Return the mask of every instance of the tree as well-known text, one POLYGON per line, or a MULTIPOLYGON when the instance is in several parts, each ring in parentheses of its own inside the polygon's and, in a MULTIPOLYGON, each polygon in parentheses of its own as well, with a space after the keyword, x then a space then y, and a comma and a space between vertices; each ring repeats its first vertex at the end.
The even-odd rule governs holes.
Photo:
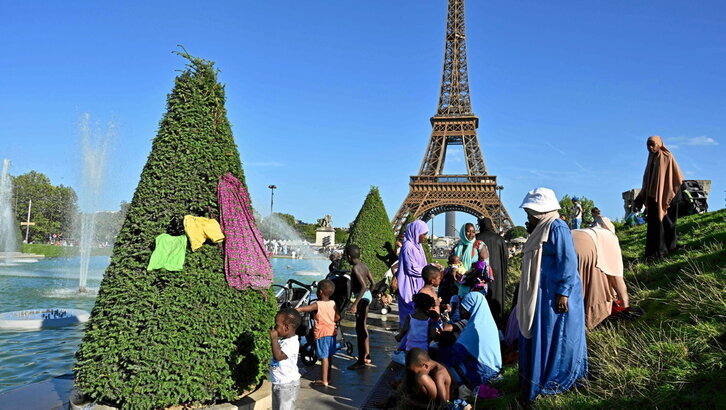
POLYGON ((269 339, 267 333, 277 309, 273 292, 253 290, 241 291, 231 288, 225 280, 223 251, 220 245, 206 244, 194 252, 187 250, 183 271, 146 270, 158 234, 184 235, 180 221, 187 214, 208 217, 218 217, 217 192, 218 177, 229 172, 245 184, 242 165, 226 114, 224 87, 217 82, 217 74, 212 62, 179 53, 189 61, 185 70, 176 78, 173 90, 167 97, 167 110, 162 119, 150 153, 117 240, 94 307, 77 354, 75 367, 76 387, 92 399, 130 408, 161 408, 237 398, 240 392, 257 383, 266 371, 269 358, 269 339))
MULTIPOLYGON (((68 238, 72 230, 72 224, 75 216, 78 211, 77 196, 73 189, 62 185, 54 186, 46 175, 36 171, 32 171, 13 178, 13 184, 15 196, 12 203, 17 204, 15 208, 15 214, 17 222, 26 222, 28 215, 28 204, 32 199, 30 221, 35 224, 29 228, 29 242, 47 242, 49 237, 53 234, 62 234, 68 238)), ((23 239, 25 234, 25 228, 23 228, 23 239)))
POLYGON ((336 244, 341 244, 346 243, 349 235, 348 230, 349 229, 341 228, 335 228, 335 240, 336 244))
POLYGON ((96 227, 93 240, 98 243, 108 243, 113 244, 121 228, 130 204, 122 200, 119 211, 112 211, 98 212, 96 215, 96 227))
MULTIPOLYGON (((591 213, 591 209, 595 206, 594 205, 593 201, 583 196, 579 196, 578 198, 581 205, 583 209, 583 222, 582 226, 584 227, 589 225, 593 220, 591 213)), ((561 208, 559 212, 566 217, 568 224, 571 224, 574 213, 574 209, 570 195, 564 195, 559 202, 561 208)))
POLYGON ((523 226, 516 226, 506 232, 504 236, 504 237, 507 241, 511 241, 513 239, 521 237, 522 238, 527 238, 528 234, 527 229, 523 226))
POLYGON ((395 237, 386 211, 377 187, 371 187, 370 191, 365 200, 350 229, 346 246, 353 244, 358 245, 361 250, 361 259, 369 268, 375 280, 380 280, 388 269, 395 242, 395 237))

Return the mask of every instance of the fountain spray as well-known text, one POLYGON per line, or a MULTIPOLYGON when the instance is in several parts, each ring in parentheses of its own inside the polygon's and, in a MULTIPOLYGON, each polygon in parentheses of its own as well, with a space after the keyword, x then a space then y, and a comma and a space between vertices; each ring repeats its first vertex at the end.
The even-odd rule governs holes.
POLYGON ((90 125, 90 114, 86 113, 82 116, 80 124, 81 142, 83 160, 82 181, 79 198, 80 214, 80 259, 79 292, 86 293, 86 288, 92 243, 95 237, 96 221, 96 216, 99 209, 99 202, 102 197, 107 149, 115 127, 113 123, 109 123, 106 133, 92 131, 90 125))
POLYGON ((0 251, 3 255, 3 259, 4 263, 10 263, 13 254, 16 250, 17 244, 15 225, 16 224, 12 205, 11 204, 12 190, 13 190, 11 178, 9 174, 9 169, 11 163, 9 159, 3 159, 2 174, 0 174, 0 251))

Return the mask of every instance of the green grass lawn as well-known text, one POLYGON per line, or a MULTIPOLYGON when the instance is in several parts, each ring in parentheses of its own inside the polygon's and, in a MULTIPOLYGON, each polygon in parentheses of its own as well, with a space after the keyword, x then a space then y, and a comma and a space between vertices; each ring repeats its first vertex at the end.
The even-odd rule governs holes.
MULTIPOLYGON (((585 385, 559 396, 539 398, 532 406, 541 408, 726 408, 726 250, 726 209, 679 219, 677 227, 680 242, 686 248, 650 266, 643 260, 646 226, 622 228, 618 231, 626 267, 625 276, 632 304, 642 307, 647 313, 635 321, 606 321, 587 334, 591 376, 585 385)), ((496 385, 505 395, 500 398, 477 403, 477 408, 518 408, 516 400, 519 391, 515 365, 505 369, 503 380, 496 385)), ((513 259, 510 267, 509 296, 519 278, 520 259, 513 259)))

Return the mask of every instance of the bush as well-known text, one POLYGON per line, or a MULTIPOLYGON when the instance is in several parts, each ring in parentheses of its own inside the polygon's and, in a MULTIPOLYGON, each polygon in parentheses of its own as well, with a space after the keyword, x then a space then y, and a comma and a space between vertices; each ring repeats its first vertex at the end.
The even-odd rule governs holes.
MULTIPOLYGON (((591 210, 594 206, 593 201, 583 196, 578 196, 579 202, 583 209, 582 219, 582 228, 590 225, 593 221, 591 210)), ((572 203, 572 198, 568 195, 564 195, 559 202, 561 208, 559 212, 567 218, 568 225, 572 223, 572 219, 574 215, 574 207, 572 203)))
POLYGON ((393 250, 395 243, 395 238, 392 227, 377 187, 372 187, 350 229, 346 246, 353 244, 358 245, 361 249, 361 259, 369 268, 375 280, 380 280, 395 259, 393 250))
POLYGON ((266 332, 272 323, 276 305, 270 292, 236 290, 228 286, 224 274, 224 257, 221 245, 206 244, 195 252, 188 250, 183 272, 146 271, 157 235, 165 232, 174 235, 184 234, 179 223, 185 214, 209 217, 218 217, 216 189, 218 178, 229 171, 244 183, 242 166, 226 115, 224 89, 211 62, 180 53, 191 62, 176 79, 174 88, 167 98, 167 108, 117 240, 81 345, 76 355, 76 387, 94 400, 132 408, 155 408, 234 399, 245 389, 259 382, 270 356, 266 332))

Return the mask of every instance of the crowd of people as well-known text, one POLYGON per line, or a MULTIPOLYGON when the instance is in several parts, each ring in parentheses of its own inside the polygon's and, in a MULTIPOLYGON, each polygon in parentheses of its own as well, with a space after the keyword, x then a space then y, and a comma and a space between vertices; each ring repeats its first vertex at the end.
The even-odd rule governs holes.
MULTIPOLYGON (((560 205, 553 190, 541 187, 528 192, 520 206, 526 214, 528 237, 524 245, 520 277, 510 309, 506 309, 505 288, 510 254, 505 241, 493 228, 492 221, 486 218, 479 219, 479 233, 472 223, 461 226, 459 241, 449 255, 446 267, 427 261, 423 247, 429 233, 427 224, 418 219, 407 225, 398 257, 396 274, 391 287, 398 299, 399 329, 395 337, 399 347, 393 358, 405 366, 406 374, 395 397, 404 408, 428 407, 467 408, 466 399, 471 396, 481 399, 498 397, 501 393, 491 384, 500 378, 503 364, 518 362, 520 402, 528 404, 540 395, 553 395, 569 390, 588 376, 588 358, 586 332, 611 315, 638 316, 638 310, 630 305, 623 273, 622 256, 613 223, 596 208, 591 209, 593 221, 589 228, 582 227, 582 207, 574 202, 575 214, 572 230, 559 214, 560 205)), ((648 258, 659 257, 678 249, 675 233, 675 216, 670 205, 679 192, 683 178, 672 155, 663 145, 659 137, 650 137, 647 144, 649 156, 638 201, 648 210, 648 227, 645 253, 648 258)), ((373 279, 356 245, 346 247, 345 255, 352 267, 353 301, 350 310, 356 317, 358 359, 349 369, 363 369, 371 359, 366 322, 373 279)), ((277 339, 287 333, 282 319, 295 316, 295 311, 279 313, 280 320, 271 334, 274 360, 295 359, 292 347, 287 350, 277 339)), ((331 327, 338 318, 329 307, 312 306, 299 310, 318 311, 314 323, 324 329, 321 338, 330 336, 331 327)), ((327 386, 330 362, 330 341, 318 345, 324 368, 323 377, 318 383, 327 386)), ((318 292, 319 304, 328 303, 330 286, 321 283, 318 292)), ((280 388, 281 395, 291 389, 280 388)))

